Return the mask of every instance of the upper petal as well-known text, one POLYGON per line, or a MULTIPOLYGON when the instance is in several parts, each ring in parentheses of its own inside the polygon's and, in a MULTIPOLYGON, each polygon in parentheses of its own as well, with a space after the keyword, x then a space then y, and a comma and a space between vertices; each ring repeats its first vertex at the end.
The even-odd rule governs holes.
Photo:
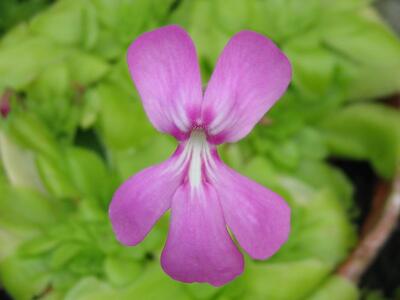
POLYGON ((165 212, 170 206, 173 195, 177 189, 182 179, 182 173, 179 169, 179 161, 177 154, 167 161, 156 166, 150 167, 138 173, 127 180, 121 185, 114 195, 109 208, 109 216, 111 220, 112 226, 118 240, 122 243, 128 245, 135 245, 142 241, 155 223, 165 212))
POLYGON ((237 141, 247 135, 255 125, 275 102, 280 98, 286 89, 291 79, 291 65, 287 58, 272 41, 260 34, 250 31, 242 31, 235 35, 229 42, 221 54, 206 90, 203 102, 202 111, 203 120, 208 120, 209 135, 213 136, 210 140, 216 143, 237 141))
POLYGON ((265 259, 273 255, 282 245, 287 240, 290 230, 290 209, 286 203, 280 196, 257 183, 241 175, 219 162, 218 173, 218 180, 215 184, 226 222, 239 243, 250 256, 255 259, 265 259))
POLYGON ((145 33, 136 39, 129 47, 127 57, 130 74, 142 99, 145 111, 153 124, 160 131, 169 133, 180 139, 198 117, 200 113, 200 107, 202 99, 202 93, 199 67, 195 48, 191 39, 183 29, 175 25, 170 25, 145 33))
POLYGON ((181 186, 177 191, 173 199, 171 211, 171 223, 167 241, 161 257, 161 263, 164 271, 174 279, 185 282, 206 282, 216 286, 222 285, 230 281, 242 273, 244 264, 242 254, 238 250, 228 234, 225 223, 216 192, 211 185, 204 183, 203 187, 194 189, 188 184, 181 186))

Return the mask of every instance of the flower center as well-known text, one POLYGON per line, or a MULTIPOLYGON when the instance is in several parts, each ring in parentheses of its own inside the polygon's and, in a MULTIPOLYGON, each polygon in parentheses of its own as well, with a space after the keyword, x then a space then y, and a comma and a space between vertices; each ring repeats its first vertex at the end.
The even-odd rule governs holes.
POLYGON ((179 146, 184 148, 179 154, 176 161, 173 166, 174 172, 178 173, 183 172, 184 179, 189 183, 192 188, 198 188, 203 181, 212 181, 216 179, 214 170, 217 168, 215 158, 216 153, 215 146, 208 143, 205 131, 201 128, 195 128, 191 131, 189 139, 179 146))
POLYGON ((192 187, 198 187, 202 181, 203 169, 203 160, 207 157, 207 153, 209 153, 209 147, 206 139, 206 135, 203 130, 199 129, 193 130, 186 146, 188 151, 190 154, 190 161, 189 165, 188 174, 189 181, 192 187))

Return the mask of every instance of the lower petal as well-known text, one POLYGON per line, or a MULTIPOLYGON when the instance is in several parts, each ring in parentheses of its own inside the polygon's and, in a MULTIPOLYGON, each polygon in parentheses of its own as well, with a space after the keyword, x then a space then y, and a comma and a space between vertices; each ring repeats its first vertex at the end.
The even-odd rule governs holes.
POLYGON ((180 183, 182 178, 181 172, 177 168, 177 159, 173 157, 167 161, 156 166, 150 167, 138 173, 127 180, 121 185, 114 195, 109 208, 109 214, 114 232, 121 243, 132 246, 137 244, 142 241, 155 223, 166 211, 170 206, 172 198, 180 183))
POLYGON ((265 259, 273 255, 283 244, 287 240, 290 230, 290 208, 280 196, 257 183, 239 174, 220 162, 218 173, 218 181, 216 184, 217 191, 223 211, 225 219, 229 227, 235 236, 238 242, 249 255, 255 259, 265 259))
POLYGON ((222 285, 232 280, 242 273, 244 264, 243 257, 233 242, 227 230, 217 195, 214 189, 211 185, 205 183, 198 188, 193 189, 187 184, 183 185, 179 188, 174 196, 172 203, 171 224, 167 241, 161 257, 161 263, 164 271, 174 279, 188 283, 193 282, 206 282, 216 286, 222 285))

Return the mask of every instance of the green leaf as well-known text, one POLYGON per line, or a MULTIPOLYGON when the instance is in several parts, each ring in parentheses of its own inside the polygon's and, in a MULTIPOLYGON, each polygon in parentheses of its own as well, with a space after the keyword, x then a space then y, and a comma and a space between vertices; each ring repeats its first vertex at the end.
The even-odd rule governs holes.
POLYGON ((144 299, 161 300, 168 299, 187 300, 191 298, 184 292, 183 285, 173 280, 166 275, 157 264, 151 264, 140 278, 132 285, 127 288, 119 294, 119 299, 123 300, 134 299, 144 299))
POLYGON ((37 236, 38 232, 37 228, 30 225, 26 226, 21 226, 21 224, 16 224, 6 223, 6 221, 2 221, 4 222, 0 222, 0 243, 3 247, 0 247, 0 263, 6 258, 10 256, 15 254, 20 244, 27 240, 31 239, 36 236, 37 236))
POLYGON ((294 140, 296 144, 299 149, 300 154, 303 159, 306 158, 314 160, 318 160, 326 158, 328 154, 328 150, 326 146, 324 138, 321 132, 309 126, 305 126, 295 135, 294 140))
POLYGON ((3 35, 0 41, 0 48, 3 48, 18 44, 19 43, 28 38, 29 34, 29 29, 28 24, 24 23, 22 23, 12 28, 7 32, 3 35))
POLYGON ((50 194, 60 198, 74 198, 78 197, 79 193, 73 185, 69 177, 68 170, 64 163, 60 161, 54 161, 43 155, 38 155, 36 161, 37 166, 41 179, 45 186, 47 190, 50 194))
POLYGON ((32 82, 41 71, 53 62, 58 61, 65 57, 69 51, 68 49, 61 48, 45 37, 35 37, 30 36, 30 37, 8 47, 0 47, 0 87, 11 87, 17 89, 25 88, 30 82, 32 82))
POLYGON ((98 23, 97 12, 94 6, 91 2, 87 1, 82 11, 82 44, 84 49, 93 49, 96 45, 98 41, 98 37, 100 32, 100 27, 98 23))
POLYGON ((176 146, 175 142, 169 137, 165 136, 160 137, 151 139, 145 144, 141 147, 135 148, 132 147, 122 151, 113 151, 112 156, 116 166, 118 172, 121 176, 122 179, 126 179, 135 173, 145 168, 155 164, 160 163, 167 159, 170 155, 171 156, 176 146))
POLYGON ((231 35, 235 34, 238 31, 243 28, 248 27, 249 22, 256 13, 253 9, 255 1, 248 1, 232 0, 228 2, 221 0, 214 1, 210 1, 212 8, 215 12, 214 22, 220 26, 222 30, 231 35))
POLYGON ((92 55, 88 53, 82 51, 78 51, 71 55, 68 61, 68 65, 70 73, 73 74, 73 81, 77 84, 85 86, 91 84, 100 79, 108 72, 109 66, 107 62, 97 56, 92 55))
POLYGON ((89 89, 84 95, 83 101, 84 101, 83 107, 81 112, 80 125, 84 130, 86 130, 94 126, 94 125, 97 120, 101 106, 100 97, 98 97, 98 94, 96 89, 89 89))
POLYGON ((98 129, 103 140, 106 146, 112 149, 124 149, 139 145, 149 138, 150 134, 155 132, 148 121, 138 100, 133 98, 114 85, 108 84, 103 84, 96 89, 97 96, 92 97, 98 97, 101 107, 98 118, 98 129))
POLYGON ((299 149, 293 141, 287 139, 282 141, 278 144, 278 143, 271 144, 270 148, 267 149, 267 152, 275 163, 285 168, 291 169, 296 167, 300 161, 300 156, 299 149))
POLYGON ((17 145, 8 137, 7 133, 2 130, 0 132, 0 152, 1 158, 5 172, 9 181, 12 186, 30 188, 35 189, 41 192, 45 192, 45 189, 41 180, 37 169, 32 151, 24 149, 17 145))
POLYGON ((27 241, 21 245, 18 249, 18 253, 23 257, 25 257, 41 255, 52 250, 56 247, 57 243, 57 241, 46 235, 41 235, 27 241))
POLYGON ((95 47, 93 50, 94 53, 108 60, 116 59, 119 56, 124 52, 123 46, 121 42, 117 40, 115 36, 113 31, 105 28, 103 28, 100 32, 99 30, 98 36, 95 47))
POLYGON ((353 283, 346 279, 337 275, 333 275, 333 276, 329 278, 309 297, 307 297, 307 300, 329 300, 333 299, 354 300, 360 299, 360 295, 357 286, 353 283))
POLYGON ((340 169, 331 166, 324 162, 311 160, 302 160, 297 169, 293 174, 298 178, 318 189, 328 188, 332 193, 336 194, 336 197, 341 204, 348 210, 351 210, 353 205, 352 201, 353 192, 353 188, 349 180, 340 169))
POLYGON ((101 159, 95 152, 77 147, 72 147, 67 149, 66 154, 66 162, 69 170, 68 174, 72 184, 79 190, 80 194, 89 197, 94 197, 100 200, 104 203, 108 203, 111 198, 113 191, 113 181, 107 171, 106 167, 101 159))
MULTIPOLYGON (((215 299, 216 296, 222 292, 220 287, 215 287, 211 285, 204 283, 192 283, 184 286, 185 289, 191 297, 193 299, 199 299, 197 300, 206 299, 215 299)), ((235 287, 231 284, 230 288, 235 291, 235 287)))
POLYGON ((82 25, 82 2, 73 0, 74 1, 60 1, 33 19, 30 25, 32 32, 39 35, 45 36, 58 43, 65 45, 77 45, 81 39, 82 25))
POLYGON ((240 167, 240 172, 254 180, 270 188, 277 185, 277 172, 274 165, 270 161, 263 157, 259 156, 253 158, 249 161, 241 168, 240 167))
POLYGON ((80 243, 74 242, 69 242, 71 243, 66 243, 61 245, 55 249, 51 255, 50 261, 49 263, 52 269, 58 269, 62 268, 70 261, 82 251, 82 246, 80 243))
POLYGON ((284 49, 289 57, 293 67, 293 77, 292 82, 302 93, 314 96, 317 95, 323 95, 328 92, 328 89, 334 84, 336 63, 334 56, 327 50, 317 45, 313 42, 319 38, 312 33, 307 36, 302 36, 292 40, 286 44, 284 49))
POLYGON ((51 98, 58 97, 67 94, 71 87, 69 84, 70 76, 69 70, 64 62, 56 64, 49 65, 42 73, 40 73, 28 91, 31 99, 32 97, 37 101, 51 100, 51 98))
POLYGON ((354 159, 362 159, 370 161, 377 172, 383 177, 390 178, 394 173, 399 162, 400 154, 400 112, 385 106, 376 104, 361 104, 347 107, 337 112, 333 112, 330 116, 321 122, 321 127, 323 130, 330 153, 334 155, 354 159))
POLYGON ((12 113, 7 117, 6 124, 7 133, 20 146, 31 150, 36 153, 44 155, 50 159, 57 160, 61 158, 58 144, 51 132, 35 114, 27 111, 17 111, 12 113))
POLYGON ((0 199, 0 222, 8 222, 12 224, 20 224, 24 226, 47 226, 54 223, 57 217, 57 210, 54 204, 47 198, 35 191, 21 188, 14 188, 4 183, 0 183, 0 193, 2 196, 0 199))
POLYGON ((202 1, 196 0, 194 1, 183 1, 179 7, 175 10, 170 18, 172 23, 176 23, 182 25, 187 30, 188 30, 196 45, 201 63, 204 71, 202 75, 206 78, 211 74, 212 68, 225 44, 229 38, 229 33, 223 32, 220 27, 217 20, 214 16, 216 12, 215 7, 217 4, 211 1, 202 1))
POLYGON ((93 0, 93 3, 97 11, 99 20, 103 23, 108 30, 112 30, 114 33, 114 37, 117 43, 122 43, 125 47, 142 31, 146 28, 152 28, 157 26, 161 20, 165 19, 173 0, 160 1, 154 0, 139 0, 135 1, 123 0, 115 1, 93 0), (157 24, 152 24, 153 21, 157 24))
POLYGON ((22 260, 15 256, 11 256, 0 263, 0 280, 7 291, 14 299, 31 299, 41 294, 48 286, 50 278, 43 261, 38 259, 22 260))
POLYGON ((344 259, 355 242, 355 233, 354 228, 348 217, 345 207, 335 196, 335 194, 326 188, 318 190, 300 181, 294 177, 281 176, 280 182, 286 190, 286 193, 280 193, 289 204, 292 211, 291 232, 288 240, 274 257, 270 258, 273 262, 292 261, 302 259, 313 259, 317 258, 321 261, 329 265, 333 266, 344 259), (326 236, 331 237, 326 240, 326 236))
POLYGON ((246 295, 246 299, 261 299, 292 300, 302 299, 320 284, 331 269, 330 266, 317 260, 310 259, 301 261, 283 263, 255 264, 247 265, 245 277, 248 277, 248 285, 249 291, 246 295))
POLYGON ((333 265, 343 260, 348 254, 355 241, 355 233, 353 225, 351 224, 341 203, 333 197, 332 193, 323 191, 315 196, 317 197, 305 207, 298 216, 302 229, 297 234, 297 239, 294 235, 294 248, 301 249, 311 257, 317 257, 333 265), (327 235, 331 238, 326 239, 327 235))
POLYGON ((346 14, 336 15, 332 14, 326 16, 323 20, 321 26, 324 36, 324 45, 337 53, 337 55, 343 58, 346 64, 352 65, 353 69, 353 83, 349 89, 350 97, 356 99, 371 98, 384 96, 400 90, 400 40, 381 22, 368 19, 360 15, 350 14, 346 14))
POLYGON ((46 125, 52 132, 55 137, 70 142, 75 132, 79 120, 80 114, 81 88, 77 84, 72 82, 71 74, 65 61, 52 65, 39 74, 37 78, 30 87, 27 93, 27 98, 26 105, 28 110, 35 113, 46 125))
POLYGON ((272 0, 267 1, 254 1, 253 17, 251 19, 251 24, 250 28, 259 31, 271 37, 278 42, 284 41, 294 36, 305 34, 303 33, 316 25, 323 5, 320 0, 311 0, 307 1, 307 5, 295 0, 282 0, 278 1, 272 0))
POLYGON ((64 299, 67 300, 105 300, 115 298, 115 296, 112 292, 111 287, 107 283, 100 280, 94 277, 85 277, 81 279, 78 283, 69 290, 64 299))
POLYGON ((0 35, 6 30, 20 22, 28 19, 32 15, 33 15, 42 9, 51 2, 48 0, 40 0, 28 1, 20 2, 12 0, 4 0, 0 2, 0 35))
POLYGON ((134 281, 142 272, 143 266, 138 261, 133 259, 134 258, 126 257, 111 256, 106 258, 104 265, 105 273, 109 281, 114 285, 119 286, 123 286, 134 281))

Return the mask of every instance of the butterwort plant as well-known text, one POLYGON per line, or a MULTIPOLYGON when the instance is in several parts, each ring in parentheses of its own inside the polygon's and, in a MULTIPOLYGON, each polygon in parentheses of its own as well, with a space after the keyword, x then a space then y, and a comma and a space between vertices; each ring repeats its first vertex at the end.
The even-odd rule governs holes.
POLYGON ((269 109, 284 93, 291 79, 291 65, 287 58, 271 40, 255 32, 243 31, 233 36, 224 49, 203 95, 200 72, 195 47, 189 35, 180 26, 170 25, 141 35, 129 47, 127 57, 130 74, 142 100, 144 108, 151 122, 159 131, 174 136, 179 143, 173 155, 163 163, 148 168, 134 175, 121 185, 114 195, 108 211, 116 237, 123 244, 132 246, 141 242, 155 223, 167 210, 171 209, 170 227, 166 243, 161 255, 161 264, 164 271, 176 280, 184 282, 206 282, 216 286, 223 285, 242 273, 244 268, 244 257, 230 236, 229 229, 241 247, 254 259, 266 259, 275 253, 287 239, 290 231, 290 208, 280 196, 234 171, 223 163, 217 152, 217 145, 235 142, 246 136, 269 109))

